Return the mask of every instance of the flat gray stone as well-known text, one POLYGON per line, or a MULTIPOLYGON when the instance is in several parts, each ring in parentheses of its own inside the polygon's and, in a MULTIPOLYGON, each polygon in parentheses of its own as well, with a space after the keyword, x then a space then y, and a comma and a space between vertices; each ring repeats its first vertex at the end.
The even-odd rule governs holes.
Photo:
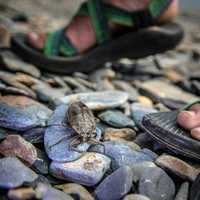
POLYGON ((158 157, 156 161, 156 164, 162 168, 180 177, 185 180, 194 181, 199 173, 200 173, 200 170, 193 167, 187 163, 175 157, 168 155, 163 155, 159 157, 158 157))
POLYGON ((36 180, 38 176, 37 174, 27 167, 19 160, 15 157, 8 157, 0 159, 0 188, 2 188, 9 189, 18 187, 22 185, 24 184, 22 183, 30 183, 36 180))
POLYGON ((96 110, 100 110, 114 108, 122 106, 128 99, 128 94, 124 92, 118 91, 106 91, 102 92, 98 92, 82 93, 69 95, 65 97, 57 99, 56 105, 63 103, 65 104, 69 104, 72 101, 81 101, 87 105, 90 109, 96 110))
POLYGON ((52 162, 50 166, 50 173, 57 178, 65 180, 74 182, 80 184, 90 186, 96 185, 102 178, 105 173, 110 167, 111 160, 107 157, 101 154, 95 153, 85 153, 82 157, 75 161, 71 162, 62 163, 56 162, 52 162))
POLYGON ((116 200, 120 199, 126 195, 130 190, 132 186, 132 173, 131 169, 127 166, 123 166, 115 171, 110 175, 103 180, 97 187, 95 191, 95 195, 97 196, 98 200, 116 200))
POLYGON ((127 165, 131 166, 135 164, 136 163, 141 163, 147 161, 153 161, 155 160, 155 156, 148 152, 147 152, 140 150, 137 151, 132 149, 130 146, 123 143, 118 142, 114 141, 108 141, 103 143, 104 145, 104 147, 99 145, 92 146, 89 150, 89 151, 94 152, 103 153, 107 156, 111 158, 112 162, 112 168, 115 169, 116 169, 122 166, 127 165))
POLYGON ((113 127, 118 128, 135 128, 136 125, 135 125, 134 121, 125 115, 121 112, 116 110, 106 110, 108 111, 101 112, 98 116, 103 122, 113 127))
POLYGON ((148 168, 144 170, 141 177, 139 181, 139 193, 148 197, 151 199, 156 200, 174 200, 175 191, 175 187, 174 183, 170 177, 161 169, 157 167, 158 168, 148 168))

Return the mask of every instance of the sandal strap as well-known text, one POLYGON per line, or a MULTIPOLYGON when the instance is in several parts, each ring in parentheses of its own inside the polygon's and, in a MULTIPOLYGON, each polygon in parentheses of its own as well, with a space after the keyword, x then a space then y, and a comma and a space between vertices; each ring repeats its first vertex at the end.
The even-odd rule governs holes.
MULTIPOLYGON (((144 11, 136 12, 132 13, 108 4, 104 3, 100 0, 89 0, 83 4, 79 10, 78 15, 90 16, 92 21, 93 26, 95 31, 98 45, 108 41, 111 37, 110 30, 108 24, 109 21, 122 25, 130 27, 145 27, 150 25, 154 23, 154 22, 163 12, 169 5, 173 0, 151 0, 148 9, 144 11)), ((48 56, 53 55, 57 55, 61 53, 67 56, 73 56, 77 54, 77 50, 72 44, 69 39, 65 35, 65 28, 48 34, 47 38, 45 43, 44 54, 48 56)))
POLYGON ((96 34, 97 42, 99 44, 103 43, 104 42, 109 40, 110 38, 110 36, 108 24, 108 19, 105 14, 106 13, 105 11, 102 3, 101 0, 88 0, 87 5, 89 14, 91 18, 94 29, 96 34))
POLYGON ((198 103, 200 103, 200 99, 196 100, 195 100, 187 104, 180 109, 179 112, 185 111, 189 110, 192 106, 198 103))
POLYGON ((58 53, 61 53, 66 56, 73 56, 77 54, 77 50, 73 45, 65 34, 65 28, 63 29, 61 29, 54 32, 48 33, 47 36, 44 49, 44 54, 47 56, 55 55, 55 56, 60 54, 58 53))

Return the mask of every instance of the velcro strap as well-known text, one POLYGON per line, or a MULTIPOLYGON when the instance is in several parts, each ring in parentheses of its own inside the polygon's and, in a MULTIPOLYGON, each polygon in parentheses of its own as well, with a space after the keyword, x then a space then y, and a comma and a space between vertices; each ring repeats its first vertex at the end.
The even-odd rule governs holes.
POLYGON ((94 29, 96 33, 97 42, 100 44, 110 39, 110 33, 108 25, 108 21, 106 17, 105 12, 103 8, 103 4, 102 4, 101 0, 88 0, 87 4, 88 8, 89 14, 91 18, 94 29))

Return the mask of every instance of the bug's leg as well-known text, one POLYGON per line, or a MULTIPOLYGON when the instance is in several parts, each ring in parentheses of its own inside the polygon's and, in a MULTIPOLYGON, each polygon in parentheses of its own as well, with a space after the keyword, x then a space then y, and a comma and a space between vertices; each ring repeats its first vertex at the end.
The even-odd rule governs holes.
POLYGON ((75 151, 81 153, 84 152, 79 150, 76 148, 80 143, 81 145, 81 140, 80 135, 76 135, 78 136, 75 136, 69 145, 69 149, 72 151, 75 151))
POLYGON ((90 144, 95 145, 99 145, 103 146, 103 153, 105 153, 105 147, 103 143, 104 142, 98 141, 98 140, 94 138, 90 138, 88 142, 90 144))
POLYGON ((65 139, 68 139, 72 137, 71 135, 65 135, 59 139, 56 143, 52 144, 49 148, 51 148, 60 143, 65 139))

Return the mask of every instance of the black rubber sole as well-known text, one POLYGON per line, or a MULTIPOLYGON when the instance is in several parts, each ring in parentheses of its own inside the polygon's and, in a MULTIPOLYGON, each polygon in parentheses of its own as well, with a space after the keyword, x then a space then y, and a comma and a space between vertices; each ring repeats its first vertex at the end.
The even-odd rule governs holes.
POLYGON ((114 61, 120 58, 126 57, 127 58, 140 58, 159 53, 161 53, 167 50, 172 49, 180 42, 183 37, 183 30, 178 24, 174 23, 170 23, 160 26, 156 26, 129 33, 114 39, 87 52, 78 56, 71 57, 69 58, 57 56, 47 57, 40 52, 32 48, 26 44, 26 35, 22 34, 16 34, 12 39, 12 50, 23 59, 41 68, 53 72, 70 74, 76 71, 83 72, 90 72, 94 70, 103 66, 103 64, 109 61, 114 61))
POLYGON ((177 111, 174 111, 170 112, 165 112, 155 113, 147 115, 143 118, 142 125, 142 129, 143 129, 149 134, 157 141, 164 145, 168 148, 177 153, 188 158, 200 161, 200 141, 196 140, 191 137, 189 132, 182 129, 177 125, 177 117, 178 113, 177 111))

